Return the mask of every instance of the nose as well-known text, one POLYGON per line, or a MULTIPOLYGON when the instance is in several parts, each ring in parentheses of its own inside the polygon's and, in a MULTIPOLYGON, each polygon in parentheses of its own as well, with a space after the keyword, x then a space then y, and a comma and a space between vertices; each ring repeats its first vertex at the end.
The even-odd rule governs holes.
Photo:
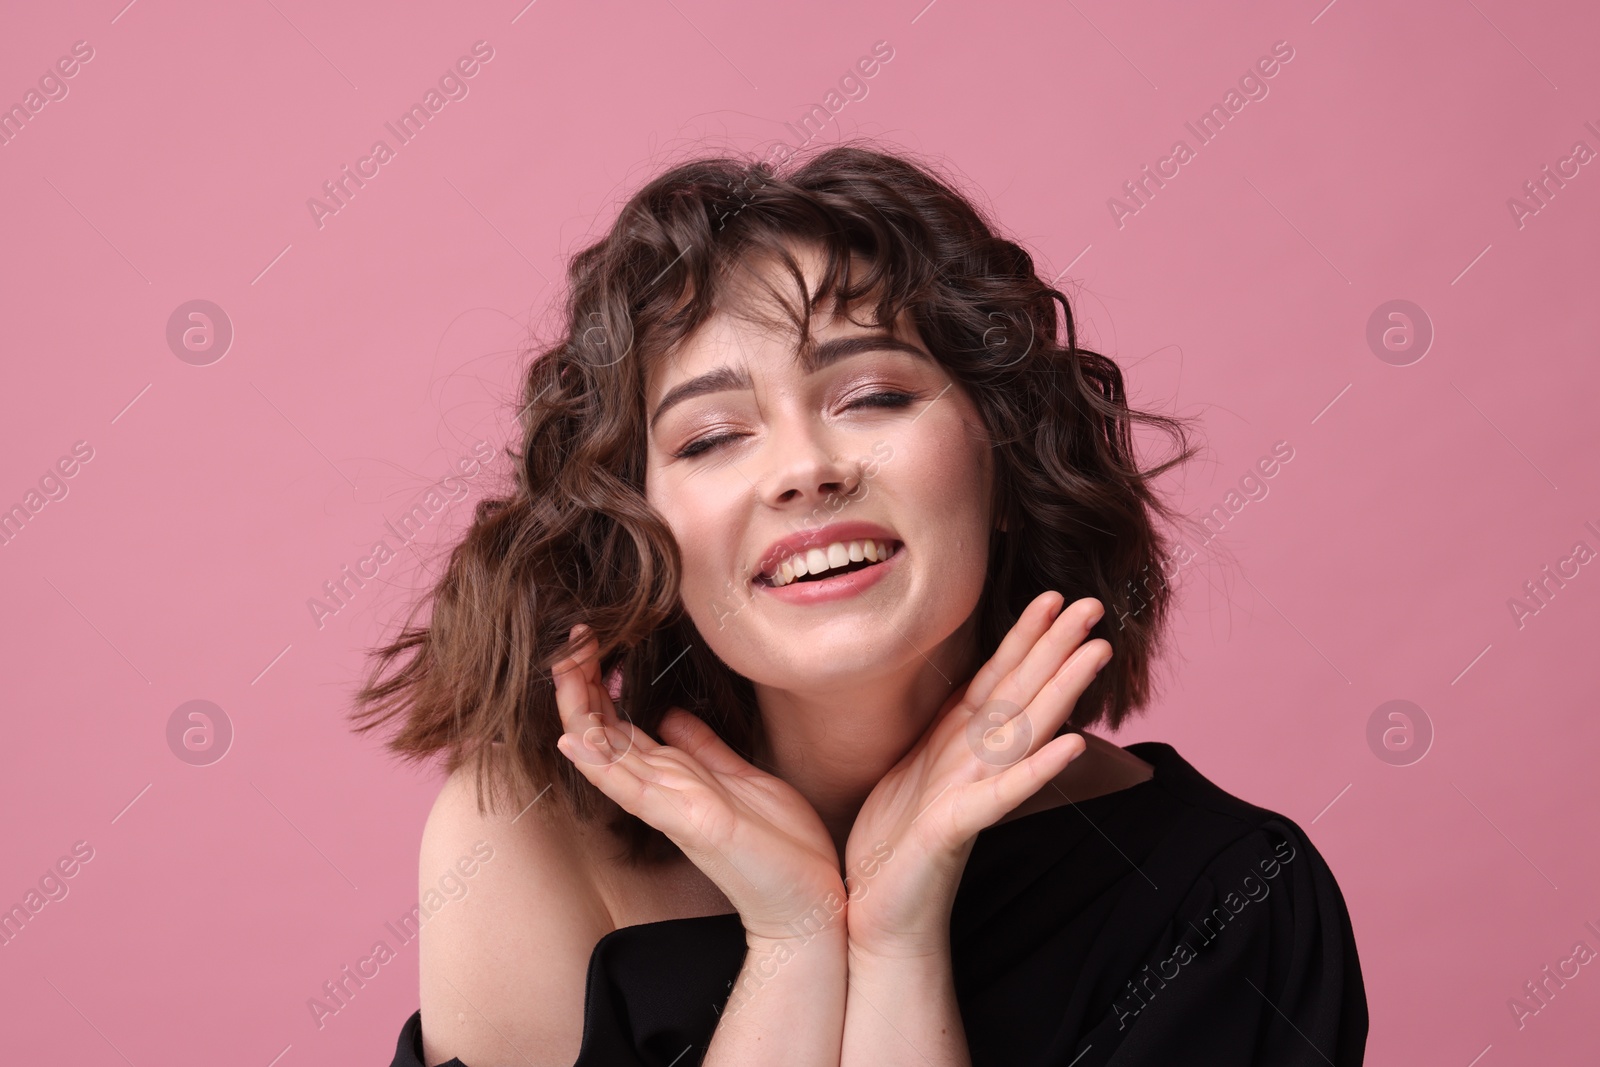
POLYGON ((861 483, 861 460, 838 448, 838 441, 810 426, 775 432, 768 445, 773 458, 761 494, 769 506, 780 507, 821 503, 836 495, 848 498, 854 495, 861 483))

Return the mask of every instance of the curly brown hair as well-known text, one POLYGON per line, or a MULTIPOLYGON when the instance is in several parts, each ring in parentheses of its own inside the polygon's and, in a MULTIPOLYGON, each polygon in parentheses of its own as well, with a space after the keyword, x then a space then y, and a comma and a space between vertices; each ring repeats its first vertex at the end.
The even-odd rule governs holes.
POLYGON ((799 275, 790 251, 797 240, 825 250, 826 269, 795 321, 804 345, 811 310, 833 295, 842 308, 872 307, 878 323, 893 323, 906 309, 932 354, 970 395, 989 429, 995 457, 996 513, 1006 530, 992 533, 978 627, 980 662, 990 656, 1028 603, 1046 590, 1101 600, 1108 612, 1092 633, 1113 640, 1115 656, 1078 701, 1066 728, 1116 727, 1151 697, 1151 668, 1169 612, 1171 588, 1160 576, 1168 542, 1155 521, 1175 517, 1154 492, 1151 480, 1193 455, 1182 420, 1129 408, 1120 369, 1110 358, 1079 347, 1068 299, 1036 273, 1034 261, 930 163, 851 142, 781 165, 727 156, 694 159, 668 169, 635 193, 604 236, 571 257, 561 340, 532 350, 521 394, 514 489, 481 501, 441 575, 391 643, 369 651, 376 659, 351 715, 359 732, 399 718, 389 750, 411 761, 446 752, 449 772, 475 759, 481 812, 486 778, 520 807, 545 788, 584 821, 605 814, 630 864, 678 856, 669 839, 595 789, 554 745, 562 727, 549 672, 570 651, 569 632, 580 622, 592 631, 621 715, 653 737, 669 707, 690 709, 755 766, 769 768, 754 687, 711 652, 685 613, 679 594, 680 554, 670 529, 645 498, 647 370, 712 315, 733 267, 769 254, 799 275), (1141 470, 1130 431, 1139 420, 1177 437, 1177 455, 1141 470))

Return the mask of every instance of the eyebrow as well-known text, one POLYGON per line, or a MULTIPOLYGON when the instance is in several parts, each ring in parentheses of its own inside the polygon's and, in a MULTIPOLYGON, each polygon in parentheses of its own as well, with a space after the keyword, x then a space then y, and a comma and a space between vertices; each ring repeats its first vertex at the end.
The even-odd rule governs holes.
MULTIPOLYGON (((899 351, 933 363, 933 358, 928 352, 908 342, 883 334, 868 334, 826 340, 798 354, 798 361, 804 373, 811 374, 843 359, 869 351, 899 351)), ((674 405, 698 396, 719 392, 752 388, 748 372, 724 365, 677 385, 666 393, 650 419, 649 426, 652 431, 663 414, 674 405)))

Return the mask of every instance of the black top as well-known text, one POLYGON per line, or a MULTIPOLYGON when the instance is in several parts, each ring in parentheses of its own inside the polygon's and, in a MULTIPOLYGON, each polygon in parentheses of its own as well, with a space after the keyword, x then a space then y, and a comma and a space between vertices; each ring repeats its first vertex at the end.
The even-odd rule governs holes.
MULTIPOLYGON (((1113 793, 1039 810, 987 828, 976 836, 953 903, 950 928, 955 987, 973 1067, 1168 1067, 1172 1064, 1291 1067, 1349 1067, 1362 1063, 1368 1028, 1366 997, 1348 910, 1331 871, 1299 826, 1281 815, 1246 803, 1209 782, 1165 743, 1142 741, 1126 748, 1154 766, 1153 778, 1113 793)), ((624 926, 601 937, 589 960, 581 1051, 574 1067, 691 1067, 700 1064, 747 951, 740 917, 732 913, 624 926)), ((420 1010, 405 1022, 391 1067, 422 1067, 420 1010)), ((453 1057, 444 1067, 466 1067, 453 1057)))

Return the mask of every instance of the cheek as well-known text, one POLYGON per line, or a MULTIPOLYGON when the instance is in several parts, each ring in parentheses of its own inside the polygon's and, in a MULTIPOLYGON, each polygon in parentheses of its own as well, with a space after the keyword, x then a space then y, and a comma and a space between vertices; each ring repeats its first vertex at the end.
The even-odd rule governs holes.
POLYGON ((672 485, 668 479, 651 480, 647 475, 645 499, 666 524, 678 547, 681 564, 681 593, 686 605, 705 600, 724 581, 729 549, 724 542, 730 530, 735 528, 730 516, 716 503, 727 495, 703 486, 672 485))
POLYGON ((957 533, 975 522, 981 527, 987 514, 992 455, 987 447, 974 440, 973 423, 952 417, 935 424, 905 449, 902 487, 915 495, 922 507, 931 508, 940 519, 938 526, 957 533))

